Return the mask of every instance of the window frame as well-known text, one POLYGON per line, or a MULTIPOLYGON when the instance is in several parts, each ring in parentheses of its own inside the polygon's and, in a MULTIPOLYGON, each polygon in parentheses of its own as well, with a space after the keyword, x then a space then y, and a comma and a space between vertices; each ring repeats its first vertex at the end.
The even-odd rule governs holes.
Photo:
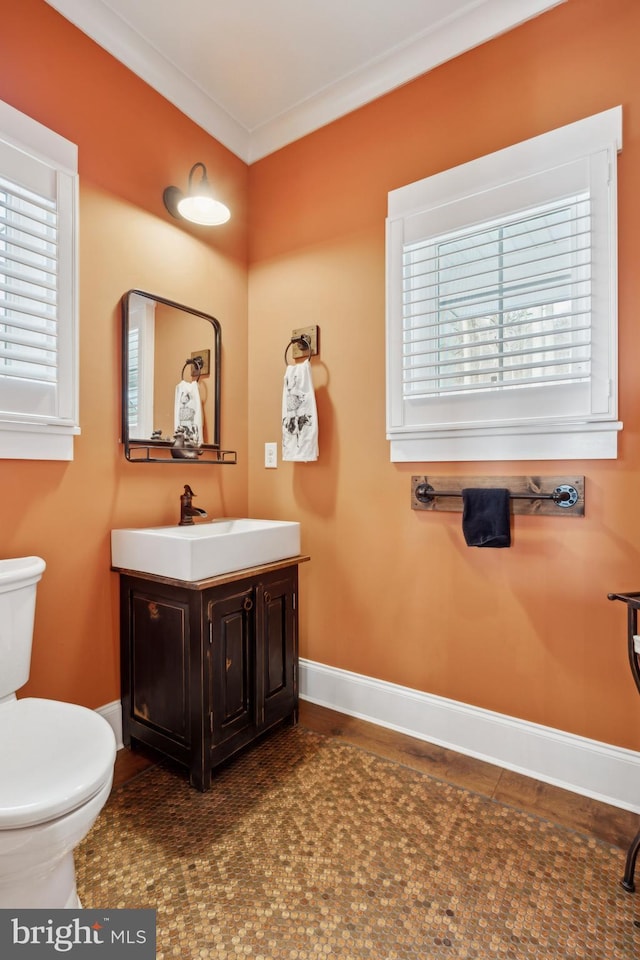
POLYGON ((392 461, 441 461, 616 458, 618 434, 623 425, 617 421, 617 196, 616 157, 622 146, 622 110, 620 106, 391 191, 388 198, 387 237, 387 433, 392 461), (501 391, 468 392, 466 399, 480 398, 472 419, 460 412, 466 408, 457 395, 449 401, 412 403, 403 390, 404 329, 403 310, 403 253, 406 245, 437 238, 450 230, 475 229, 500 217, 525 211, 535 203, 562 198, 562 190, 587 180, 597 225, 593 243, 596 258, 593 299, 597 306, 591 382, 597 385, 589 409, 558 414, 550 402, 554 392, 537 385, 533 390, 541 405, 517 417, 509 407, 509 394, 516 391, 503 390, 504 401, 494 401, 501 391))
MULTIPOLYGON (((59 266, 57 273, 58 305, 56 322, 58 340, 55 413, 39 414, 24 410, 0 411, 0 459, 73 460, 73 437, 79 434, 78 287, 78 147, 68 140, 0 100, 0 145, 7 158, 11 157, 18 166, 24 164, 53 180, 55 187, 55 202, 57 214, 59 266)), ((9 173, 0 165, 0 174, 16 182, 15 172, 9 173)))

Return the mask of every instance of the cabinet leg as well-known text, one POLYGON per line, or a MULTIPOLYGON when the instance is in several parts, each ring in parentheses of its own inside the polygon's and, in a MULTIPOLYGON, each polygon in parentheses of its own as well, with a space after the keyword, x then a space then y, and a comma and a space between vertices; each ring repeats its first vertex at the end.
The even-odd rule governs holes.
POLYGON ((283 718, 284 724, 293 726, 297 725, 299 716, 299 711, 297 705, 290 714, 283 718))
POLYGON ((128 717, 123 715, 122 720, 122 736, 123 746, 127 748, 131 747, 132 738, 131 737, 129 724, 128 717))
POLYGON ((640 851, 640 830, 630 845, 627 855, 624 876, 621 882, 622 887, 629 892, 635 892, 634 875, 636 860, 640 851))
POLYGON ((210 789, 212 780, 211 770, 210 766, 204 766, 198 763, 194 765, 190 768, 190 785, 194 788, 202 792, 206 792, 210 789))

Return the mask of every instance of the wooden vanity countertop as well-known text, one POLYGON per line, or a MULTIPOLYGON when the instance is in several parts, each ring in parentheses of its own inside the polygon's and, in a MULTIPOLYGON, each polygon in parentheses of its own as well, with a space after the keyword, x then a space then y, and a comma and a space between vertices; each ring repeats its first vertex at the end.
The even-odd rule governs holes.
POLYGON ((192 590, 202 591, 206 589, 238 580, 259 576, 263 573, 273 571, 302 563, 311 560, 309 555, 297 555, 276 561, 259 565, 232 571, 209 578, 196 581, 188 581, 112 566, 111 570, 119 574, 192 590))

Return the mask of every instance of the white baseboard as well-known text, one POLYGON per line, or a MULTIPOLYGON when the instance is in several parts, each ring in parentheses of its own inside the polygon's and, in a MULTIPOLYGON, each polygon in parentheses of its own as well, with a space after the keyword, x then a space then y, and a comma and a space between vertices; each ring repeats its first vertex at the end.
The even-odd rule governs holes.
POLYGON ((574 792, 640 814, 640 753, 419 691, 307 660, 300 659, 300 695, 303 699, 503 767, 574 792))
POLYGON ((116 740, 117 749, 123 748, 122 733, 122 726, 121 701, 114 701, 101 707, 97 708, 96 712, 105 718, 109 723, 113 730, 116 740))

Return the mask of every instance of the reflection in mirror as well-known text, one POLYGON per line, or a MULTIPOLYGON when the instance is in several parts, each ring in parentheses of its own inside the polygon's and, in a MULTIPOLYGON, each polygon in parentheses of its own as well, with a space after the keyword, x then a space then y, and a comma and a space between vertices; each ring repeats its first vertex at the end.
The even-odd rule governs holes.
POLYGON ((236 452, 220 450, 220 366, 221 334, 219 322, 212 316, 139 290, 131 290, 123 297, 123 397, 123 441, 127 460, 211 463, 236 463, 236 452))

